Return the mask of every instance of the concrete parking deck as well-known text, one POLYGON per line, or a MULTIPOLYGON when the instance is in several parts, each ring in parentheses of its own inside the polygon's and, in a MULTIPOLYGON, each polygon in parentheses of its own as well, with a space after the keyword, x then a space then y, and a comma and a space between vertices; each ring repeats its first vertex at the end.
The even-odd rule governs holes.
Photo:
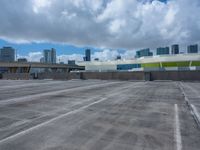
POLYGON ((44 80, 28 81, 12 81, 0 80, 0 150, 199 150, 200 144, 200 128, 193 116, 198 117, 200 110, 200 83, 190 82, 142 82, 120 81, 81 80, 59 81, 44 80), (194 110, 192 113, 187 103, 187 99, 194 110))

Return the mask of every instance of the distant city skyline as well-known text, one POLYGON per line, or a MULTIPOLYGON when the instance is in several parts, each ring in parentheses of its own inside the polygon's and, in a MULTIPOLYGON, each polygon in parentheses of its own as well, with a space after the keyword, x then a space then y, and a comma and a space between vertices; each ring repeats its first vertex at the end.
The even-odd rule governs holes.
POLYGON ((13 49, 15 54, 13 54, 13 56, 17 62, 18 59, 25 59, 32 62, 55 63, 67 63, 71 61, 100 61, 104 61, 122 59, 127 60, 148 56, 160 55, 181 54, 186 53, 184 54, 191 53, 200 53, 199 46, 198 44, 190 44, 186 46, 184 51, 180 49, 180 45, 178 44, 173 44, 165 47, 166 46, 158 47, 155 49, 146 48, 135 50, 137 51, 131 50, 116 50, 104 49, 100 51, 93 51, 93 49, 88 48, 84 49, 85 54, 75 54, 67 55, 63 54, 61 55, 57 55, 57 50, 54 48, 50 48, 48 49, 46 48, 41 51, 29 53, 29 56, 24 56, 17 54, 18 50, 13 47, 7 47, 3 46, 2 49, 13 49))

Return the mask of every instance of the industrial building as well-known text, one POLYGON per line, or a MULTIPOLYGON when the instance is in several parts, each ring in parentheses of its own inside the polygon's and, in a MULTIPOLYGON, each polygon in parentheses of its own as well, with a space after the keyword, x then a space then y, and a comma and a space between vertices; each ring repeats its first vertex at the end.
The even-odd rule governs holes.
POLYGON ((200 54, 179 54, 175 55, 168 55, 152 56, 142 57, 129 60, 123 60, 123 59, 115 61, 100 61, 82 62, 77 62, 77 64, 81 66, 85 66, 86 71, 134 71, 153 70, 199 70, 200 66, 200 54))

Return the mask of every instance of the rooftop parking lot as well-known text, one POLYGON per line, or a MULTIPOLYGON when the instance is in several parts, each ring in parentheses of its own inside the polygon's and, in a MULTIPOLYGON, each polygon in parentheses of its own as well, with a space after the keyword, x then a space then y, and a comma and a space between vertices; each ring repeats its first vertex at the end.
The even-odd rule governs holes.
POLYGON ((200 150, 200 128, 198 123, 200 108, 200 82, 143 82, 121 81, 82 80, 57 81, 49 80, 13 81, 10 80, 0 80, 0 150, 200 150))

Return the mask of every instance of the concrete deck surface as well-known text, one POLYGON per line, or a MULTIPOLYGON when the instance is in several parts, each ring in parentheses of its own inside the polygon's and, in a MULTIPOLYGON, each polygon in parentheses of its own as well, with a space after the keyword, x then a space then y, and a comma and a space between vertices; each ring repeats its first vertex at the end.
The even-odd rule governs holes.
POLYGON ((12 81, 0 80, 0 150, 200 150, 200 129, 185 101, 185 96, 189 100, 191 104, 195 109, 196 116, 198 117, 200 110, 200 83, 196 82, 142 82, 120 81, 81 80, 59 81, 44 80, 26 81, 12 81))

